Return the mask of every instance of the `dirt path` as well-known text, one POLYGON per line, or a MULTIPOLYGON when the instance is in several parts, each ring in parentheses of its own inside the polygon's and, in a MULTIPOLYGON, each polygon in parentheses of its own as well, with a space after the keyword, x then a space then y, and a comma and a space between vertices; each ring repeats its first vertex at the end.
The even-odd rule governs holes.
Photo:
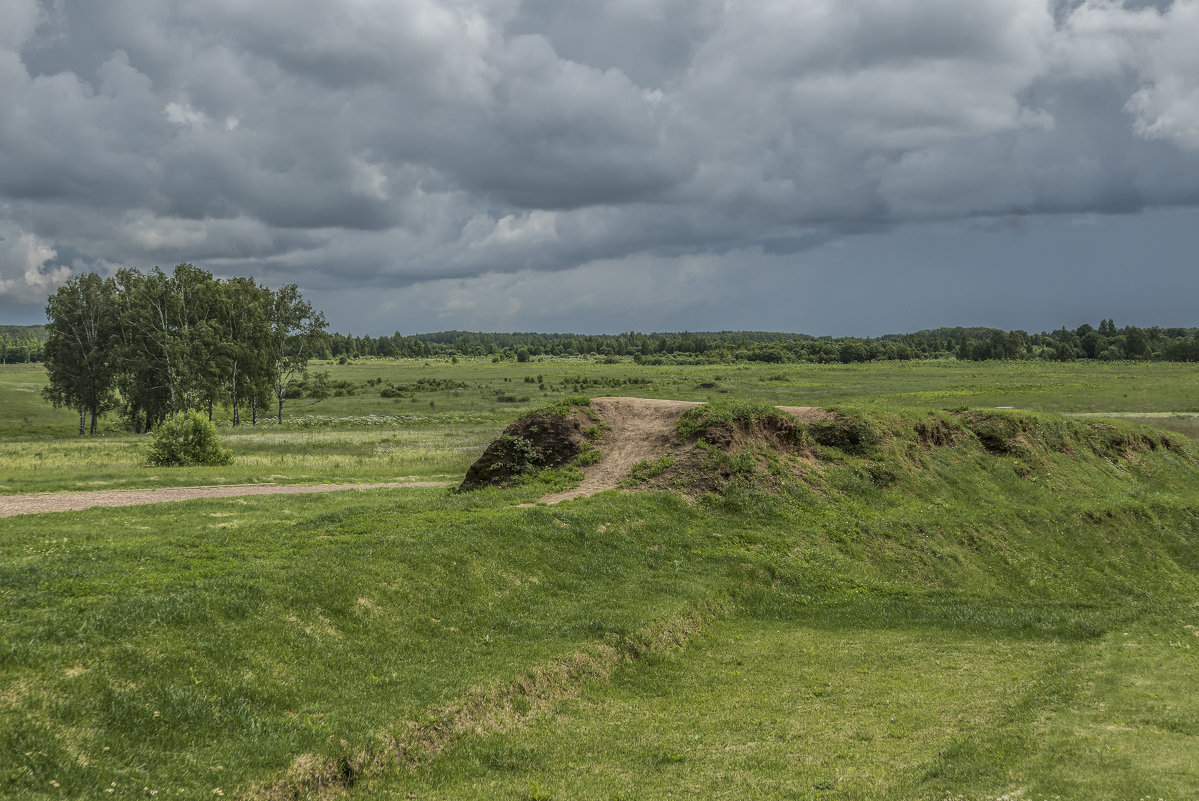
POLYGON ((421 481, 400 483, 294 485, 258 484, 68 492, 0 496, 0 517, 39 513, 82 510, 99 506, 116 507, 205 498, 216 498, 272 494, 303 494, 358 489, 449 486, 453 482, 437 481, 421 481))
POLYGON ((659 458, 675 438, 677 420, 687 409, 700 405, 696 402, 618 397, 600 397, 591 399, 590 407, 610 429, 604 433, 601 447, 602 457, 599 462, 584 469, 584 479, 580 485, 572 489, 550 495, 542 499, 545 503, 552 504, 613 488, 628 475, 630 469, 642 460, 659 458))
MULTIPOLYGON (((569 490, 545 496, 541 502, 553 504, 614 488, 627 477, 631 468, 643 460, 655 460, 667 453, 676 436, 678 420, 686 410, 701 405, 697 402, 623 397, 600 397, 591 399, 590 406, 610 429, 604 434, 601 446, 602 457, 599 462, 584 469, 584 478, 580 485, 569 490)), ((812 422, 821 418, 826 412, 818 407, 777 407, 805 422, 812 422)))

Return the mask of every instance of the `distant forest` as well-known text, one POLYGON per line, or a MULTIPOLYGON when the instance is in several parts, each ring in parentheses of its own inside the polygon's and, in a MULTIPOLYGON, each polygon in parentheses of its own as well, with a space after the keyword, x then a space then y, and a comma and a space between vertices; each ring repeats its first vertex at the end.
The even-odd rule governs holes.
POLYGON ((764 332, 700 332, 600 335, 517 333, 480 333, 460 331, 378 337, 329 334, 327 355, 331 358, 464 356, 523 361, 540 355, 571 356, 631 357, 640 364, 757 362, 776 363, 853 363, 870 361, 954 358, 973 361, 1031 359, 1067 361, 1082 359, 1116 360, 1199 361, 1199 329, 1117 327, 1112 320, 1103 320, 1097 328, 1090 325, 1035 334, 979 327, 949 327, 872 338, 830 337, 764 332))
POLYGON ((36 362, 41 362, 44 358, 44 346, 48 336, 48 329, 43 325, 28 326, 0 325, 0 364, 36 362))
MULTIPOLYGON (((1109 319, 1094 327, 1090 325, 1035 334, 981 327, 948 327, 871 338, 819 337, 801 334, 761 332, 699 332, 599 335, 447 331, 427 334, 382 336, 329 334, 316 355, 335 360, 365 358, 489 357, 496 360, 526 360, 539 356, 632 357, 636 362, 650 364, 725 363, 737 361, 776 363, 855 363, 868 361, 954 358, 974 361, 1029 359, 1068 361, 1083 359, 1199 362, 1199 328, 1118 327, 1109 319)), ((0 363, 42 362, 47 332, 45 326, 0 326, 0 363)))

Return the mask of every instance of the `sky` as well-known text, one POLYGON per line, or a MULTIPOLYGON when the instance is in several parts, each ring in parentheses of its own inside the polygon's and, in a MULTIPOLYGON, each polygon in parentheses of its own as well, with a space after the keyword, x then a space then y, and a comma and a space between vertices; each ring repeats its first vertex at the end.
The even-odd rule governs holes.
POLYGON ((73 274, 193 263, 223 277, 248 275, 271 287, 295 282, 337 331, 367 334, 445 330, 600 332, 745 329, 870 336, 947 325, 982 325, 1037 331, 1113 318, 1119 325, 1199 326, 1199 0, 206 0, 3 0, 0 4, 0 323, 42 323, 46 297, 73 274))

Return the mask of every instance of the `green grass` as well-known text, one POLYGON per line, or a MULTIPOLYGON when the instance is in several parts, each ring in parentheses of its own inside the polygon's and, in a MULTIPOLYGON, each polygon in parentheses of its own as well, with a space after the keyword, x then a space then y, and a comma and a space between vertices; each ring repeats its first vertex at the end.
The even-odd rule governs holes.
MULTIPOLYGON (((1199 488, 1186 458, 1162 448, 1130 460, 1043 450, 1035 440, 1031 472, 1015 470, 1019 460, 973 447, 932 449, 885 488, 872 481, 862 457, 847 454, 828 466, 816 493, 794 484, 778 496, 743 487, 701 506, 664 494, 607 494, 557 507, 516 507, 537 495, 536 486, 458 495, 429 490, 209 501, 1 519, 0 777, 12 797, 112 795, 245 793, 278 785, 304 793, 341 775, 355 777, 359 797, 621 797, 679 794, 839 798, 997 797, 1014 789, 1039 798, 1072 786, 1095 798, 1123 798, 1126 791, 1174 795, 1199 773, 1192 743, 1199 710, 1188 689, 1194 676, 1184 625, 1199 625, 1193 599, 1199 587, 1199 488)), ((882 417, 878 425, 893 430, 906 418, 882 417)))
MULTIPOLYGON (((488 360, 461 359, 458 365, 445 360, 386 360, 313 364, 314 370, 327 370, 333 380, 349 381, 357 387, 357 394, 314 402, 307 400, 288 401, 284 418, 344 419, 374 415, 448 423, 467 415, 475 422, 507 421, 524 411, 573 396, 627 395, 708 401, 728 396, 771 404, 827 406, 854 402, 894 408, 1013 407, 1038 411, 1183 413, 1199 411, 1199 375, 1190 365, 1165 363, 927 362, 894 362, 858 365, 785 365, 644 366, 629 362, 609 365, 586 359, 493 364, 488 360), (384 385, 412 386, 422 379, 466 383, 466 388, 407 393, 402 399, 380 397, 384 385), (367 381, 385 382, 367 387, 367 381)), ((40 365, 0 365, 0 436, 43 434, 74 435, 78 428, 78 416, 67 410, 55 410, 39 398, 46 374, 40 365)))
POLYGON ((466 359, 455 365, 447 361, 385 360, 313 365, 357 386, 357 395, 287 402, 284 426, 228 427, 227 411, 217 410, 217 420, 236 458, 233 467, 152 471, 142 466, 146 438, 119 432, 116 419, 105 418, 102 437, 79 437, 77 416, 41 401, 44 370, 40 365, 0 365, 0 494, 42 491, 262 482, 371 482, 459 476, 514 417, 542 406, 567 407, 581 395, 632 394, 639 396, 722 402, 726 413, 740 404, 746 411, 772 404, 829 406, 849 403, 880 409, 1016 406, 1021 409, 1126 416, 1199 438, 1199 374, 1186 365, 1159 363, 1015 363, 903 362, 862 365, 793 365, 640 366, 631 362, 610 365, 584 359, 515 364, 466 359), (381 398, 381 386, 416 386, 423 378, 427 385, 456 388, 406 394, 403 398, 381 398))
POLYGON ((45 367, 40 364, 23 364, 19 365, 0 365, 0 436, 20 436, 55 435, 60 436, 78 433, 78 414, 65 410, 56 410, 42 398, 41 391, 47 382, 45 367))
POLYGON ((513 411, 541 406, 547 400, 574 395, 623 395, 709 401, 729 396, 777 405, 830 405, 865 402, 875 406, 930 408, 1013 406, 1031 410, 1065 412, 1199 412, 1199 375, 1191 365, 1137 362, 1100 363, 994 362, 894 362, 854 365, 757 365, 643 366, 630 361, 612 366, 589 360, 536 361, 528 364, 502 363, 466 359, 455 365, 445 361, 365 361, 344 365, 323 365, 333 378, 360 382, 371 376, 406 384, 420 377, 458 379, 469 384, 458 396, 420 393, 416 405, 410 399, 332 398, 315 407, 334 415, 353 409, 369 408, 378 411, 428 408, 427 398, 436 401, 436 414, 444 410, 513 417, 513 411), (498 403, 493 399, 500 393, 531 399, 517 404, 498 403), (548 389, 542 394, 538 384, 524 381, 541 375, 548 389))
MULTIPOLYGON (((139 467, 144 439, 121 434, 79 438, 57 430, 62 413, 22 400, 39 375, 27 367, 0 369, 0 492, 155 485, 456 477, 524 406, 493 399, 530 394, 529 409, 579 395, 579 375, 588 393, 743 400, 710 407, 706 418, 735 421, 761 404, 842 405, 830 428, 800 431, 821 460, 761 491, 753 458, 726 489, 697 503, 664 493, 606 494, 551 507, 529 506, 553 480, 462 495, 434 489, 239 498, 0 518, 0 796, 19 798, 256 796, 271 788, 305 798, 349 783, 348 798, 655 798, 664 796, 841 799, 1188 799, 1199 782, 1199 670, 1199 482, 1185 446, 1127 451, 1146 433, 1131 425, 1090 426, 1087 418, 976 412, 954 416, 930 408, 1011 405, 1081 413, 1124 412, 1188 432, 1195 376, 1172 365, 872 365, 864 367, 675 368, 566 362, 519 365, 463 362, 333 364, 334 378, 413 384, 420 377, 465 381, 469 387, 420 394, 419 403, 364 395, 295 406, 284 427, 221 429, 236 458, 232 467, 167 470, 139 467), (923 445, 920 437, 961 439, 959 447, 923 445)), ((646 462, 640 472, 650 479, 673 465, 646 462)))
POLYGON ((64 490, 122 489, 135 487, 234 484, 260 482, 288 483, 375 482, 458 478, 496 434, 493 426, 476 424, 432 426, 428 425, 387 428, 318 428, 288 431, 272 428, 239 430, 236 434, 224 428, 222 434, 235 457, 232 466, 164 468, 145 465, 148 439, 131 435, 81 438, 23 437, 0 440, 0 494, 64 490))
POLYGON ((738 425, 745 428, 752 428, 765 419, 790 422, 792 418, 786 413, 767 403, 736 398, 722 398, 690 409, 682 414, 677 426, 679 436, 686 438, 704 437, 713 427, 738 425))
POLYGON ((1199 760, 1190 755, 1199 707, 1184 687, 1199 678, 1196 666, 1150 640, 1151 653, 1113 669, 1108 654, 1138 643, 1122 637, 1066 644, 1048 639, 993 638, 948 631, 895 628, 852 631, 740 622, 723 625, 710 642, 668 665, 640 666, 610 686, 596 686, 520 737, 469 744, 442 768, 448 781, 432 772, 416 792, 436 798, 504 797, 534 782, 553 798, 661 797, 671 792, 699 797, 908 799, 913 798, 1103 798, 1186 797, 1199 781, 1199 760), (469 771, 459 766, 478 757, 474 750, 522 754, 525 769, 469 771), (1148 667, 1153 672, 1138 694, 1121 690, 1122 678, 1148 667))
POLYGON ((661 571, 663 559, 617 553, 629 535, 615 531, 595 548, 577 548, 587 532, 546 510, 504 508, 522 496, 507 496, 498 510, 493 495, 451 496, 439 491, 410 491, 402 495, 379 493, 248 499, 243 503, 205 502, 1 520, 4 632, 0 669, 4 687, 0 778, 15 792, 43 793, 52 779, 78 792, 100 792, 114 780, 119 788, 230 788, 279 775, 299 754, 370 745, 376 732, 477 685, 577 649, 607 631, 631 631, 704 600, 712 589, 694 567, 654 587, 647 577, 661 571), (581 574, 596 576, 582 585, 570 577, 581 574))
POLYGON ((1199 413, 1170 412, 1166 413, 1134 413, 1111 415, 1080 414, 1079 416, 1088 417, 1100 416, 1113 417, 1164 430, 1180 433, 1194 440, 1199 440, 1199 413))
POLYGON ((365 783, 355 797, 455 799, 528 797, 531 787, 547 798, 612 799, 678 796, 702 798, 850 798, 867 799, 960 798, 1185 798, 1199 779, 1199 759, 1185 759, 1194 735, 1162 726, 1185 715, 1189 729, 1199 711, 1183 684, 1199 679, 1194 662, 1171 660, 1172 680, 1152 681, 1141 691, 1157 698, 1156 711, 1135 711, 1113 736, 1105 722, 1117 718, 1094 709, 1135 700, 1109 688, 1078 691, 1075 681, 1117 681, 1126 670, 1156 666, 1163 650, 1113 671, 1104 658, 1130 640, 1063 643, 1046 638, 1013 638, 904 627, 849 630, 738 620, 723 623, 681 657, 636 666, 609 683, 594 683, 518 734, 472 737, 438 765, 411 778, 390 775, 365 783), (1067 766, 1056 761, 1067 752, 1080 761, 1067 766), (1046 740, 1053 743, 1053 757, 1040 752, 1046 740))

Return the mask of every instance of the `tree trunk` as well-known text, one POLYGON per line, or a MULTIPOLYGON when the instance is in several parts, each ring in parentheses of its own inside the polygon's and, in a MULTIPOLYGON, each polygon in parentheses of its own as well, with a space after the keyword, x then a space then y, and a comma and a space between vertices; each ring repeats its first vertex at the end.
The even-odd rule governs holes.
POLYGON ((282 395, 278 395, 278 405, 277 420, 279 425, 282 425, 283 419, 283 410, 284 400, 282 395))
POLYGON ((252 425, 256 426, 258 422, 258 399, 256 395, 252 400, 252 425))
POLYGON ((208 404, 208 421, 211 423, 213 419, 213 402, 210 397, 208 404))
POLYGON ((237 378, 236 369, 234 369, 231 382, 232 418, 232 425, 235 427, 240 424, 239 409, 239 402, 237 390, 237 378))
POLYGON ((80 407, 79 411, 80 415, 79 426, 79 435, 83 436, 86 432, 86 411, 85 407, 80 407))

